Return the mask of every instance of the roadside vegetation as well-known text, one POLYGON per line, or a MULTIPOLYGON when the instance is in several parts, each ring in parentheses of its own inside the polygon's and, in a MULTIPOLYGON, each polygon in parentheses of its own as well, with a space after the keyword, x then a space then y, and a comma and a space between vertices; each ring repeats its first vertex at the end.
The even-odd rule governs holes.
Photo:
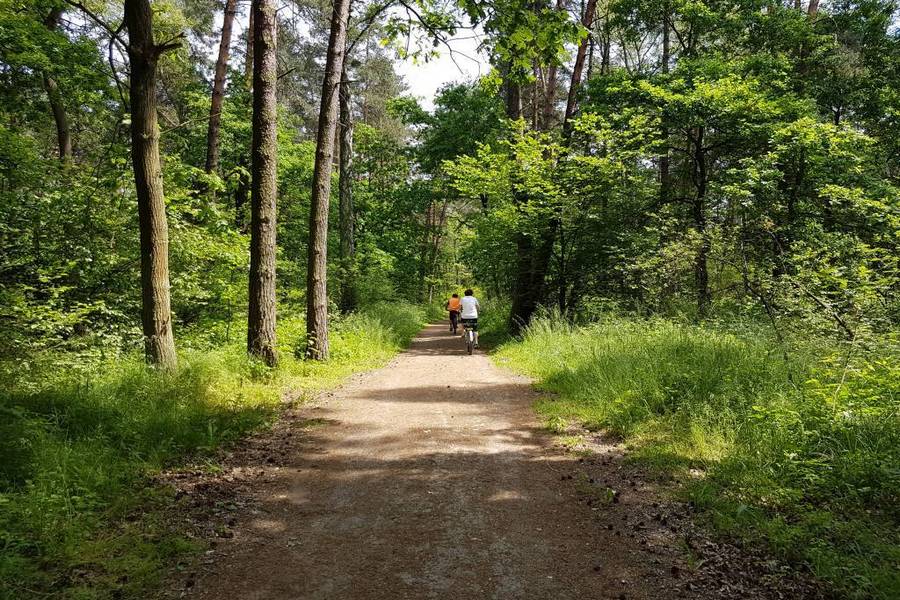
MULTIPOLYGON (((163 525, 162 514, 171 498, 169 490, 148 485, 148 478, 162 469, 207 461, 214 468, 215 451, 275 419, 282 400, 334 386, 350 373, 379 367, 407 343, 429 318, 424 308, 402 304, 378 304, 334 322, 332 359, 328 362, 297 360, 289 347, 282 348, 280 366, 271 368, 248 356, 242 340, 228 342, 209 331, 187 336, 178 371, 168 372, 148 367, 136 352, 105 360, 50 353, 27 365, 0 363, 0 491, 0 597, 102 598, 140 595, 153 587, 177 558, 199 546, 163 525)), ((279 338, 289 342, 303 336, 305 324, 301 318, 287 318, 279 326, 279 338)))
POLYGON ((14 597, 146 595, 162 563, 186 544, 162 533, 153 516, 170 504, 164 492, 141 485, 154 471, 206 456, 274 418, 281 395, 319 389, 394 353, 424 320, 421 305, 444 304, 440 292, 475 287, 497 301, 485 306, 481 339, 512 364, 534 375, 555 395, 538 406, 555 429, 575 422, 624 438, 648 464, 688 481, 685 491, 720 529, 761 539, 850 598, 898 594, 898 378, 900 315, 900 8, 896 0, 590 0, 558 3, 492 0, 315 2, 0 0, 0 592, 14 597), (410 94, 397 68, 400 59, 427 63, 459 33, 476 30, 486 63, 478 78, 445 84, 427 107, 410 94))
POLYGON ((605 316, 580 327, 553 316, 535 319, 519 340, 506 342, 497 352, 497 359, 536 378, 539 388, 548 392, 535 407, 551 429, 562 433, 574 425, 613 436, 633 448, 633 459, 683 483, 678 492, 696 504, 703 518, 722 533, 768 544, 778 555, 804 565, 846 598, 895 598, 900 592, 900 533, 897 529, 900 486, 900 348, 892 338, 864 348, 839 345, 825 339, 795 340, 785 361, 780 343, 756 322, 694 324, 670 320, 605 316))

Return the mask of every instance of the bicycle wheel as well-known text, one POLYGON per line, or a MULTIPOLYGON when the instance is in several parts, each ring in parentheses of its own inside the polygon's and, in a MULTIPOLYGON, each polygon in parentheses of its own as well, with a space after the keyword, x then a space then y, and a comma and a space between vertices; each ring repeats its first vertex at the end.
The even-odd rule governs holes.
POLYGON ((467 351, 469 355, 473 354, 474 348, 474 333, 469 329, 466 334, 466 339, 467 351))

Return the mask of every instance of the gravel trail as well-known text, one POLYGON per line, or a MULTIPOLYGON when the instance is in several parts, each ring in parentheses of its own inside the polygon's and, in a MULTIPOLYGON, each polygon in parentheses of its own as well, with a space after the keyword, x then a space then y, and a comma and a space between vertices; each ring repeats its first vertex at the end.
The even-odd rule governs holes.
POLYGON ((249 487, 253 509, 232 519, 228 535, 222 538, 184 594, 207 599, 559 599, 696 597, 685 592, 678 572, 675 534, 649 519, 653 498, 624 478, 620 457, 613 453, 599 457, 588 474, 586 459, 554 445, 553 437, 541 429, 533 411, 534 393, 528 381, 496 367, 485 354, 465 355, 462 340, 449 334, 443 325, 430 325, 387 367, 354 378, 344 387, 299 410, 292 424, 275 429, 275 448, 266 447, 278 460, 256 458, 266 475, 249 487), (618 487, 626 492, 615 497, 610 492, 618 487))

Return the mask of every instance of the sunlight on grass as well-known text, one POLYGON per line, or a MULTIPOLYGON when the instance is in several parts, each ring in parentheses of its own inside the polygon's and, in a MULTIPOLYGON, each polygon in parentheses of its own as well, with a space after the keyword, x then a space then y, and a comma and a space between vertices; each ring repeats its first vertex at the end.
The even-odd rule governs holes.
POLYGON ((509 341, 496 352, 497 360, 535 377, 538 388, 551 393, 535 404, 551 431, 562 432, 568 420, 619 437, 635 449, 632 459, 687 482, 682 492, 704 509, 711 523, 723 532, 764 541, 780 555, 805 564, 842 594, 852 598, 893 598, 900 594, 900 534, 896 526, 900 494, 900 355, 896 346, 861 355, 845 368, 837 358, 841 349, 807 339, 795 346, 787 365, 774 341, 759 333, 678 324, 663 320, 610 319, 580 328, 553 318, 538 318, 520 340, 509 341))
POLYGON ((213 451, 274 420, 284 394, 300 395, 335 386, 351 373, 383 366, 425 324, 427 311, 416 306, 376 305, 361 313, 335 320, 332 335, 333 360, 323 364, 298 360, 292 352, 306 332, 302 319, 286 318, 279 323, 281 365, 273 370, 246 356, 242 339, 223 344, 209 328, 192 339, 189 331, 180 353, 180 367, 174 374, 155 371, 135 357, 84 362, 69 356, 45 356, 39 364, 0 365, 0 573, 0 597, 52 594, 59 598, 138 597, 159 578, 163 566, 196 544, 167 531, 156 514, 170 502, 166 491, 145 487, 146 477, 159 469, 212 456, 213 451), (125 517, 143 512, 139 520, 125 517))

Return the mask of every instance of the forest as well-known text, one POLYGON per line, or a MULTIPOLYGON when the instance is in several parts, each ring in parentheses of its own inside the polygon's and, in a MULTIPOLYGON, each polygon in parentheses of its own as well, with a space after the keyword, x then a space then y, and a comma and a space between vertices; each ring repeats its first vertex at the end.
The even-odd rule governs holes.
POLYGON ((900 586, 900 7, 895 0, 338 0, 0 0, 0 598, 144 598, 159 587, 166 573, 204 550, 202 542, 175 532, 164 517, 176 497, 156 476, 191 464, 215 471, 217 453, 276 423, 287 399, 299 402, 391 360, 427 323, 441 319, 448 294, 473 287, 482 304, 481 337, 494 363, 532 377, 542 394, 534 409, 545 427, 563 438, 600 431, 628 446, 632 458, 694 507, 705 529, 760 548, 813 578, 831 598, 898 598, 900 586), (483 75, 452 78, 429 100, 412 95, 398 65, 461 57, 453 40, 476 37, 483 75))

